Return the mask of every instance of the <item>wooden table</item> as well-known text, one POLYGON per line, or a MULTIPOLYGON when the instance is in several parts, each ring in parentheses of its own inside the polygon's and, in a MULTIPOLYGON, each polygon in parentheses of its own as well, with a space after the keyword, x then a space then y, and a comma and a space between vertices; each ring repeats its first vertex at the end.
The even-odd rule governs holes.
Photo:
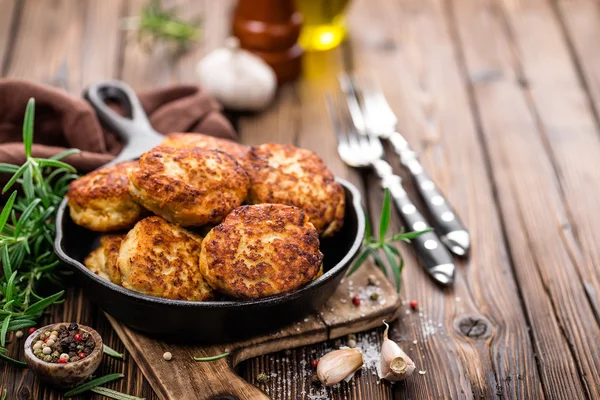
MULTIPOLYGON (((377 75, 398 118, 400 129, 419 152, 424 165, 445 192, 473 235, 471 260, 459 263, 456 284, 449 291, 437 288, 415 262, 409 248, 401 246, 406 257, 403 297, 418 300, 422 312, 403 314, 391 333, 424 372, 392 387, 366 372, 329 394, 335 398, 447 399, 452 398, 532 398, 600 399, 600 252, 596 232, 600 227, 600 135, 598 111, 600 107, 600 4, 593 0, 355 0, 349 11, 350 40, 337 50, 306 55, 304 78, 281 89, 275 104, 262 114, 240 118, 238 127, 243 141, 250 144, 272 141, 291 143, 317 151, 338 175, 350 179, 363 190, 364 202, 372 216, 377 216, 383 195, 374 176, 347 169, 336 154, 335 141, 325 110, 324 94, 336 87, 336 74, 342 70, 368 70, 377 75)), ((180 0, 182 14, 203 16, 203 38, 190 52, 175 61, 165 46, 158 46, 149 54, 118 28, 121 17, 137 14, 144 0, 0 0, 0 53, 2 75, 57 85, 77 94, 87 83, 114 76, 139 89, 193 80, 195 63, 208 51, 222 44, 228 33, 232 1, 180 0)), ((331 343, 256 358, 242 365, 240 373, 275 399, 309 398, 300 393, 305 376, 297 371, 331 343), (255 380, 259 372, 274 373, 271 381, 262 386, 255 380)), ((55 307, 49 320, 76 320, 97 327, 111 346, 123 350, 103 315, 75 290, 70 290, 64 307, 55 307)), ((0 386, 9 390, 9 398, 56 399, 60 394, 38 383, 30 373, 2 364, 0 386)), ((138 396, 156 397, 132 360, 104 362, 101 373, 123 371, 127 379, 110 386, 138 396)), ((380 331, 365 334, 381 339, 380 331)), ((398 172, 397 159, 389 156, 398 172)), ((401 228, 395 219, 393 230, 401 228)))

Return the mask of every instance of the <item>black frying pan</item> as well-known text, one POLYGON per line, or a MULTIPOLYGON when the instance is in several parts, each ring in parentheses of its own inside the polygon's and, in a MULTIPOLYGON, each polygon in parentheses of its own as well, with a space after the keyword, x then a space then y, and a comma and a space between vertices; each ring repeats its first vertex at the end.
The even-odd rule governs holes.
MULTIPOLYGON (((199 341, 219 342, 236 340, 277 329, 323 305, 336 289, 349 266, 359 250, 364 236, 365 224, 359 193, 353 185, 346 181, 338 179, 345 191, 346 207, 344 226, 334 237, 321 240, 321 250, 324 254, 324 275, 313 282, 291 293, 256 300, 195 302, 165 299, 146 295, 131 291, 98 277, 83 265, 83 260, 97 245, 100 234, 78 226, 71 220, 66 199, 62 201, 57 214, 57 232, 55 242, 55 250, 59 258, 74 269, 79 275, 79 281, 89 297, 100 307, 118 320, 135 329, 151 334, 163 336, 189 336, 199 341)), ((121 81, 109 81, 90 86, 85 95, 95 109, 102 123, 114 130, 125 143, 122 153, 112 163, 137 158, 145 151, 162 141, 162 137, 153 130, 133 91, 121 81), (128 113, 128 118, 120 116, 105 105, 108 100, 120 103, 128 113)))

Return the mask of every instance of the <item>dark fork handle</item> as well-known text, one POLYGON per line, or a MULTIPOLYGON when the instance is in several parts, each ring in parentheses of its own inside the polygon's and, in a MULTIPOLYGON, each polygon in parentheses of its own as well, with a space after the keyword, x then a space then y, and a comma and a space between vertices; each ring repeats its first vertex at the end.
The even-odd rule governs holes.
MULTIPOLYGON (((455 269, 454 260, 435 232, 431 231, 423 234, 411 240, 411 243, 421 264, 432 277, 440 284, 447 286, 453 284, 455 269)), ((389 189, 395 205, 404 222, 406 231, 421 231, 430 228, 422 214, 417 209, 408 196, 402 185, 402 181, 400 177, 393 174, 392 169, 386 161, 379 160, 372 164, 382 181, 382 187, 389 189)))
POLYGON ((415 186, 430 214, 437 232, 440 234, 441 239, 448 249, 453 253, 460 256, 467 256, 470 246, 470 237, 468 232, 459 219, 457 214, 452 208, 445 197, 439 190, 434 182, 424 170, 415 153, 407 149, 405 140, 397 132, 388 138, 389 139, 400 158, 401 163, 408 169, 413 179, 415 186))

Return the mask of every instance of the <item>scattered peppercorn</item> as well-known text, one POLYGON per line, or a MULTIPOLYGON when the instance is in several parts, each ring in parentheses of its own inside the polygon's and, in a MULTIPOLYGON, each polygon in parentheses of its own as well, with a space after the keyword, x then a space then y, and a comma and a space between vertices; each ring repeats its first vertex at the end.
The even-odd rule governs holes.
POLYGON ((34 327, 30 327, 32 328, 29 328, 28 332, 30 335, 36 331, 37 329, 34 327))
POLYGON ((22 331, 17 331, 15 334, 16 338, 19 339, 23 337, 24 335, 22 331))
POLYGON ((380 295, 376 292, 373 292, 372 294, 371 292, 370 299, 374 301, 378 300, 379 296, 380 295))
POLYGON ((352 302, 356 307, 360 306, 361 302, 359 297, 357 296, 355 296, 352 298, 352 302))
POLYGON ((371 274, 371 275, 368 276, 368 284, 372 286, 379 286, 379 282, 375 276, 371 274))
POLYGON ((268 375, 264 373, 261 373, 257 375, 257 381, 261 383, 265 383, 268 382, 269 378, 269 376, 268 375))
POLYGON ((172 358, 172 354, 169 352, 165 352, 163 355, 163 359, 167 361, 170 361, 172 358))
POLYGON ((409 305, 411 309, 416 310, 418 309, 418 302, 415 300, 411 300, 413 301, 410 301, 409 305))
POLYGON ((352 339, 349 339, 347 343, 348 347, 350 348, 354 348, 358 345, 357 344, 356 340, 352 339))
POLYGON ((313 359, 311 363, 312 367, 316 369, 318 365, 319 361, 318 359, 313 359))
POLYGON ((313 385, 320 385, 321 383, 321 382, 317 374, 315 374, 311 376, 311 381, 313 385))

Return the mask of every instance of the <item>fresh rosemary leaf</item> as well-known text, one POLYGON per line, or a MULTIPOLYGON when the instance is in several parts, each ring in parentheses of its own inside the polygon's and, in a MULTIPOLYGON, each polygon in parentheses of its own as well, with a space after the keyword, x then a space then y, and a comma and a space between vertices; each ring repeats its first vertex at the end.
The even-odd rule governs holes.
POLYGON ((2 352, 0 352, 0 359, 10 362, 15 365, 22 368, 27 368, 28 366, 26 363, 18 360, 16 360, 8 356, 7 356, 2 352))
POLYGON ((13 272, 12 271, 11 264, 8 252, 8 246, 3 246, 0 253, 2 265, 3 266, 4 276, 11 276, 13 272))
POLYGON ((375 260, 376 263, 382 271, 387 278, 388 276, 388 272, 382 259, 379 255, 377 251, 373 251, 371 254, 375 260))
POLYGON ((212 361, 227 357, 230 353, 228 352, 226 352, 215 356, 207 357, 194 357, 194 359, 195 361, 204 362, 212 361))
POLYGON ((23 141, 25 149, 25 153, 27 158, 31 158, 31 151, 33 140, 34 124, 35 102, 34 98, 30 98, 27 104, 24 120, 23 129, 23 141))
POLYGON ((15 299, 14 297, 16 288, 15 285, 15 279, 17 275, 18 271, 13 271, 13 272, 10 276, 6 284, 5 294, 5 298, 7 302, 13 301, 14 303, 15 299))
POLYGON ((385 237, 388 229, 391 211, 391 206, 390 193, 388 189, 385 189, 384 197, 380 219, 379 228, 379 243, 383 245, 385 241, 385 237))
POLYGON ((48 158, 51 160, 61 160, 69 156, 81 153, 82 152, 78 149, 69 149, 48 158))
POLYGON ((373 250, 368 247, 365 247, 357 258, 348 272, 346 276, 349 276, 353 274, 364 262, 368 257, 373 250))
POLYGON ((4 389, 3 395, 1 400, 6 400, 7 396, 7 389, 4 389))
POLYGON ((9 198, 6 203, 1 213, 0 214, 0 232, 2 232, 8 219, 17 195, 17 191, 14 191, 9 198))
POLYGON ((64 163, 64 162, 52 159, 47 159, 43 160, 39 160, 39 165, 42 167, 48 167, 61 168, 66 170, 72 173, 76 173, 76 169, 68 164, 64 163))
POLYGON ((392 236, 391 241, 395 241, 402 240, 408 242, 413 239, 425 233, 432 231, 432 230, 433 229, 429 228, 427 229, 422 231, 406 232, 401 232, 396 234, 392 236))
POLYGON ((115 350, 104 344, 103 345, 103 353, 107 355, 114 358, 123 359, 124 357, 124 355, 123 354, 118 352, 115 350))
POLYGON ((118 400, 146 400, 142 398, 122 393, 115 390, 103 387, 96 387, 89 390, 106 397, 118 400))
POLYGON ((13 331, 18 330, 25 328, 31 327, 36 325, 36 321, 29 319, 22 319, 18 320, 12 320, 9 325, 8 328, 9 331, 13 331))
POLYGON ((2 191, 2 194, 6 193, 17 181, 28 167, 29 167, 29 163, 27 160, 14 174, 5 185, 2 191))
POLYGON ((23 177, 22 187, 27 199, 33 199, 35 196, 35 189, 33 181, 33 175, 31 167, 24 170, 23 177))
POLYGON ((6 336, 6 332, 7 334, 9 324, 12 316, 8 315, 4 320, 0 329, 0 344, 3 348, 5 346, 6 336))
POLYGON ((365 209, 363 207, 363 211, 365 218, 365 240, 369 240, 371 238, 372 234, 372 230, 368 215, 365 209))
POLYGON ((26 315, 35 315, 39 313, 43 312, 44 309, 53 304, 59 299, 61 298, 64 293, 64 290, 57 293, 47 297, 35 303, 28 307, 28 309, 23 313, 26 315))
POLYGON ((123 378, 125 376, 120 373, 109 374, 101 377, 96 378, 78 386, 71 390, 66 392, 63 397, 72 397, 76 395, 80 394, 99 386, 114 380, 123 378))
POLYGON ((383 248, 384 253, 386 256, 393 272, 396 285, 396 289, 398 293, 400 291, 401 277, 400 272, 399 265, 395 258, 393 253, 390 249, 390 246, 386 245, 383 248))
POLYGON ((11 164, 4 163, 0 163, 0 172, 14 174, 19 168, 18 166, 11 164))

